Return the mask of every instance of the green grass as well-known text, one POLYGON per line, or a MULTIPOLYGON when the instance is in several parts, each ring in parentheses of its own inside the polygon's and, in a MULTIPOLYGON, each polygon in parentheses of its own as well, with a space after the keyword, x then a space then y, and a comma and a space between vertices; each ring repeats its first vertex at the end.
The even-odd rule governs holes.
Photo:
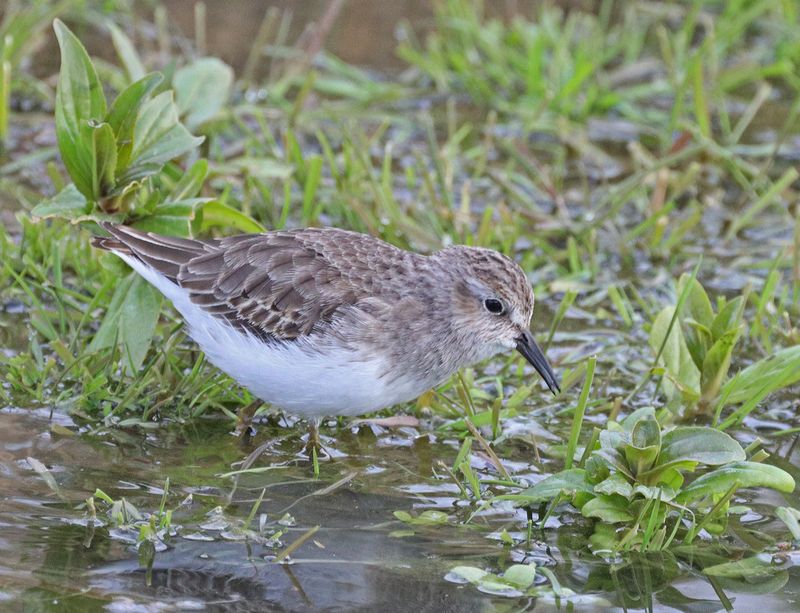
MULTIPOLYGON (((797 176, 775 149, 769 157, 742 142, 766 98, 759 93, 738 115, 728 110, 757 86, 792 92, 796 84, 784 67, 797 59, 790 33, 783 24, 798 17, 785 2, 761 2, 740 11, 712 3, 674 8, 685 17, 679 28, 669 12, 639 6, 620 22, 610 2, 596 15, 542 8, 531 22, 520 17, 508 22, 484 16, 480 3, 450 1, 438 5, 436 25, 423 44, 408 38, 398 51, 414 68, 402 82, 377 84, 365 73, 324 54, 304 76, 291 63, 306 61, 289 47, 268 47, 283 69, 271 72, 265 84, 271 96, 257 105, 243 95, 253 83, 241 80, 215 99, 191 107, 178 76, 170 77, 183 121, 206 139, 199 152, 208 162, 182 179, 179 164, 171 162, 138 186, 135 196, 122 182, 102 188, 96 178, 80 178, 85 197, 107 210, 109 197, 146 227, 209 233, 212 223, 267 228, 328 224, 372 233, 401 246, 429 252, 453 241, 495 248, 514 256, 530 272, 540 303, 558 307, 552 326, 537 316, 534 328, 549 328, 547 344, 556 347, 570 307, 630 331, 625 338, 610 338, 598 358, 598 374, 618 372, 616 349, 636 337, 642 361, 649 359, 641 328, 670 300, 663 290, 644 283, 646 277, 686 269, 711 245, 739 247, 743 257, 726 270, 758 274, 758 257, 770 259, 768 282, 750 295, 745 311, 754 321, 744 340, 749 362, 790 342, 797 313, 796 242, 776 239, 753 256, 746 255, 747 233, 762 227, 795 223, 789 208, 797 176), (594 118, 618 119, 640 136, 623 152, 591 138, 594 118), (179 229, 160 200, 187 196, 202 195, 205 220, 179 229), (405 97, 436 95, 437 103, 422 121, 394 107, 405 97), (652 88, 614 86, 616 71, 639 65, 652 88), (752 66, 733 80, 732 66, 752 66), (320 99, 312 106, 304 102, 311 91, 320 99), (374 95, 362 91, 366 82, 373 83, 374 95), (746 58, 740 57, 744 43, 752 46, 746 58)), ((145 390, 177 390, 158 415, 186 419, 212 408, 228 413, 248 395, 232 386, 201 386, 212 371, 184 340, 168 305, 152 334, 159 342, 134 345, 96 325, 114 298, 124 267, 88 247, 88 224, 32 223, 25 217, 41 197, 34 188, 21 199, 20 230, 3 230, 5 295, 27 304, 32 346, 5 361, 12 394, 44 401, 66 402, 87 416, 151 419, 153 411, 136 400, 145 390)), ((100 63, 102 76, 121 89, 146 70, 147 49, 136 49, 120 30, 113 31, 120 64, 100 63)), ((176 55, 175 62, 196 83, 218 77, 220 68, 176 55)), ((568 380, 587 354, 567 337, 559 360, 568 380)), ((42 217, 87 205, 74 200, 38 206, 42 217)), ((796 124, 794 112, 773 122, 780 139, 796 124)), ((519 366, 509 359, 498 376, 514 385, 519 366)), ((35 170, 39 162, 33 157, 15 166, 18 175, 35 170)), ((68 183, 62 172, 44 194, 68 183)), ((723 263, 710 255, 704 270, 716 269, 723 263)))

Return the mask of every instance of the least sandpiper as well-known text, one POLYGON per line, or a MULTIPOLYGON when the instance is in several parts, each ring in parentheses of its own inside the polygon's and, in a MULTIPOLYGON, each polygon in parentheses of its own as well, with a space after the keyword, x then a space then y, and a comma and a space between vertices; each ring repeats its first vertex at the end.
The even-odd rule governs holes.
POLYGON ((355 416, 411 400, 448 379, 459 369, 514 348, 532 364, 554 394, 559 389, 554 372, 529 331, 534 299, 529 279, 515 262, 494 250, 455 245, 426 256, 406 251, 368 235, 332 228, 312 228, 203 240, 169 237, 104 222, 109 237, 95 237, 94 245, 115 253, 171 300, 188 325, 188 331, 211 362, 265 402, 306 418, 338 415, 355 416))

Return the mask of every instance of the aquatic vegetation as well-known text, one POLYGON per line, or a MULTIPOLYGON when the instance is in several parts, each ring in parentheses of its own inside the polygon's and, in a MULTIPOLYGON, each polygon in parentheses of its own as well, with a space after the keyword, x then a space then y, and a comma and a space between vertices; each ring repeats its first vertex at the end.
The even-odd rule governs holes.
POLYGON ((794 492, 795 482, 791 475, 778 467, 761 463, 769 456, 764 451, 751 449, 749 454, 727 433, 705 427, 681 426, 667 430, 661 427, 651 406, 632 413, 619 422, 611 422, 591 439, 581 458, 580 466, 550 475, 518 494, 500 497, 530 506, 546 503, 551 505, 545 516, 549 516, 561 500, 568 500, 584 517, 597 520, 590 542, 596 552, 607 553, 621 550, 658 551, 669 548, 673 543, 691 544, 701 529, 716 534, 724 530, 731 497, 742 487, 765 487, 788 493, 794 492), (685 474, 706 467, 714 467, 687 484, 685 474))
POLYGON ((445 578, 450 581, 457 583, 467 582, 476 586, 481 592, 498 596, 512 598, 517 598, 524 595, 537 597, 554 595, 559 598, 569 599, 575 593, 571 590, 562 588, 551 571, 546 568, 537 568, 535 564, 512 564, 499 575, 472 566, 459 566, 452 568, 445 578), (551 586, 534 585, 537 581, 537 572, 551 582, 551 586))

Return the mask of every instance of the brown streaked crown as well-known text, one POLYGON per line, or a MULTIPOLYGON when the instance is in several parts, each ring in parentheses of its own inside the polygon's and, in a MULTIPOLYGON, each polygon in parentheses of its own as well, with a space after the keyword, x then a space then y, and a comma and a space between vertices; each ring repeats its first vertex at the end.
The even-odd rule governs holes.
POLYGON ((497 295, 513 303, 521 313, 526 314, 529 320, 534 304, 534 298, 530 282, 527 276, 517 263, 501 253, 486 248, 463 246, 452 246, 438 252, 433 256, 441 259, 447 265, 461 270, 463 278, 471 277, 480 280, 497 295))

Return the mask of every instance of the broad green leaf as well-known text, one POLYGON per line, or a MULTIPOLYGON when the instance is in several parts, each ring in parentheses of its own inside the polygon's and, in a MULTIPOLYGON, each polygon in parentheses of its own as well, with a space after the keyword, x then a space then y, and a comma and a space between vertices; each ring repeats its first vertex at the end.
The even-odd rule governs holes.
POLYGON ((642 448, 638 448, 631 445, 626 445, 623 449, 626 462, 630 471, 635 475, 641 475, 650 469, 656 460, 659 450, 659 446, 653 446, 642 448))
POLYGON ((33 208, 31 215, 38 218, 44 218, 57 217, 72 220, 83 217, 91 212, 92 205, 74 184, 69 184, 57 194, 51 198, 40 203, 33 208))
POLYGON ((703 398, 709 403, 715 398, 727 375, 733 350, 741 332, 741 327, 736 327, 728 330, 719 338, 707 352, 702 366, 701 381, 701 390, 703 398))
POLYGON ((584 468, 586 472, 586 480, 592 484, 598 484, 608 478, 611 472, 609 464, 607 460, 599 455, 599 450, 597 450, 591 454, 584 464, 584 468))
POLYGON ((712 341, 711 336, 711 325, 714 320, 714 315, 708 295, 698 280, 687 274, 683 274, 678 281, 678 296, 682 295, 687 283, 692 283, 680 316, 686 325, 682 326, 687 348, 696 367, 700 368, 712 341), (694 321, 698 325, 691 325, 689 321, 694 321))
POLYGON ((158 172, 165 163, 192 150, 202 142, 202 137, 194 137, 179 121, 176 107, 173 101, 171 91, 166 91, 145 102, 140 110, 134 130, 133 146, 130 164, 120 182, 126 183, 158 172))
POLYGON ((686 344, 693 361, 698 368, 701 368, 706 353, 713 343, 712 331, 690 317, 683 320, 683 328, 686 344))
POLYGON ((208 175, 208 161, 205 159, 199 159, 184 173, 172 189, 169 196, 169 200, 176 201, 190 198, 194 198, 198 196, 208 175))
POLYGON ((652 325, 649 342, 654 351, 658 351, 666 337, 664 348, 659 361, 667 370, 669 377, 665 377, 663 385, 669 397, 673 397, 679 393, 691 400, 695 400, 699 397, 700 381, 700 373, 689 352, 679 323, 674 324, 667 339, 667 332, 676 307, 666 307, 657 316, 652 325))
POLYGON ((158 318, 162 299, 161 294, 139 275, 132 272, 118 284, 100 327, 89 345, 89 351, 96 351, 113 346, 115 342, 122 346, 123 362, 129 372, 133 373, 140 367, 149 348, 158 318))
POLYGON ((106 111, 106 100, 96 72, 88 53, 74 34, 59 20, 54 20, 54 28, 61 53, 61 66, 57 87, 55 117, 56 135, 60 153, 69 174, 79 191, 90 200, 96 200, 98 195, 94 193, 92 177, 95 168, 92 123, 104 121, 106 111))
POLYGON ((676 493, 671 487, 643 485, 640 484, 633 488, 633 493, 648 499, 649 500, 663 500, 665 503, 675 499, 676 493))
POLYGON ((649 415, 636 422, 631 432, 630 444, 637 448, 645 448, 654 446, 658 447, 661 443, 660 427, 654 415, 649 415))
POLYGON ((589 538, 590 547, 593 552, 612 551, 617 547, 618 542, 617 527, 606 523, 596 522, 594 526, 594 532, 589 538))
POLYGON ((744 460, 746 455, 740 444, 727 434, 713 428, 701 427, 679 427, 666 433, 662 439, 661 452, 658 458, 658 466, 663 467, 680 462, 690 461, 710 465, 720 465, 744 460))
POLYGON ((477 583, 490 574, 485 570, 469 566, 458 566, 451 569, 448 574, 454 577, 470 583, 477 583))
POLYGON ((233 82, 233 70, 219 59, 210 57, 197 59, 187 66, 176 71, 173 81, 176 103, 180 114, 189 130, 193 130, 219 113, 228 100, 233 82))
POLYGON ((611 467, 621 472, 625 476, 631 480, 634 480, 634 475, 625 458, 619 450, 607 448, 595 451, 592 457, 597 457, 602 459, 611 467))
POLYGON ((684 488, 677 497, 678 502, 685 504, 707 496, 722 495, 735 485, 739 488, 750 487, 766 487, 790 494, 794 490, 795 484, 794 479, 785 471, 772 465, 745 461, 726 465, 703 475, 684 488))
POLYGON ((108 25, 112 38, 112 42, 119 57, 127 73, 129 81, 132 83, 138 81, 144 77, 146 70, 133 44, 126 34, 114 24, 109 21, 108 25))
POLYGON ((93 191, 96 200, 100 200, 110 194, 115 184, 115 173, 117 162, 117 149, 113 130, 108 123, 104 122, 93 126, 93 157, 94 161, 92 177, 93 191))
POLYGON ((775 511, 776 516, 784 522, 791 533, 794 540, 800 540, 800 511, 791 507, 778 507, 775 511))
POLYGON ((629 511, 629 501, 621 496, 609 495, 601 495, 589 501, 582 507, 581 512, 584 517, 591 518, 597 518, 606 523, 621 523, 631 521, 635 518, 629 511))
POLYGON ((571 469, 548 476, 522 492, 518 496, 524 504, 534 504, 551 500, 562 493, 570 495, 580 492, 593 493, 593 487, 586 480, 585 471, 581 469, 571 469))
POLYGON ((676 497, 676 491, 670 487, 662 486, 649 486, 638 484, 634 489, 634 493, 639 495, 647 499, 658 499, 662 501, 668 502, 672 500, 676 497))
POLYGON ((171 236, 190 237, 196 234, 203 222, 202 210, 209 199, 195 198, 176 202, 166 202, 156 206, 152 214, 138 219, 132 225, 136 228, 144 231, 148 231, 171 236))
POLYGON ((652 468, 637 475, 637 481, 652 486, 662 485, 671 487, 674 489, 679 489, 683 482, 682 472, 688 471, 691 472, 697 468, 699 462, 686 460, 684 461, 677 461, 662 465, 656 463, 652 468))
POLYGON ((112 522, 118 525, 127 525, 143 519, 141 512, 131 503, 124 498, 122 498, 113 502, 111 507, 107 513, 112 522))
POLYGON ((742 578, 752 580, 769 577, 779 572, 785 572, 785 569, 775 566, 771 561, 772 555, 759 555, 739 560, 715 565, 703 569, 703 573, 710 576, 732 578, 742 578))
POLYGON ((660 448, 660 426, 653 415, 647 415, 636 423, 630 435, 630 442, 622 447, 629 468, 637 475, 649 469, 655 461, 658 456, 660 448))
POLYGON ((396 511, 393 513, 396 518, 407 523, 417 525, 437 525, 447 523, 449 519, 448 514, 441 511, 431 510, 427 510, 415 517, 404 511, 396 511))
POLYGON ((714 319, 714 315, 711 303, 702 285, 696 278, 692 278, 690 274, 683 274, 678 281, 677 294, 681 295, 687 282, 692 284, 683 307, 682 317, 690 317, 710 330, 714 319))
POLYGON ((602 494, 616 494, 624 497, 630 499, 633 494, 633 489, 630 483, 619 473, 614 473, 608 478, 594 486, 595 493, 602 494))
POLYGON ((203 217, 202 222, 202 230, 214 226, 233 228, 248 233, 258 233, 266 231, 263 226, 244 213, 234 208, 224 204, 216 200, 212 200, 204 205, 202 208, 203 217))
POLYGON ((476 586, 479 591, 486 594, 497 596, 515 598, 523 595, 522 591, 515 587, 510 585, 495 575, 491 574, 479 581, 476 586))
POLYGON ((714 319, 711 329, 713 339, 718 339, 729 330, 734 328, 738 328, 741 322, 741 313, 743 298, 740 295, 729 302, 723 307, 714 319))
POLYGON ((116 175, 119 176, 127 169, 133 147, 134 130, 140 109, 153 91, 164 78, 158 73, 151 73, 130 85, 117 96, 110 109, 107 116, 107 121, 113 129, 117 143, 118 158, 116 175))
POLYGON ((777 351, 772 355, 756 362, 737 374, 723 386, 720 396, 726 399, 728 404, 736 404, 744 402, 757 393, 766 385, 768 394, 782 387, 792 385, 800 381, 800 344, 777 351))
MULTIPOLYGON (((651 406, 645 406, 635 410, 624 418, 620 423, 623 430, 631 433, 638 422, 645 418, 651 417, 655 418, 655 408, 651 406)), ((608 427, 611 428, 615 427, 615 422, 609 422, 608 427)))
POLYGON ((600 445, 601 449, 619 450, 629 441, 629 435, 623 431, 618 431, 607 429, 600 432, 599 437, 600 445))
POLYGON ((522 590, 526 590, 534 583, 536 576, 536 565, 533 563, 529 564, 515 564, 506 569, 501 576, 504 581, 522 590))
POLYGON ((682 470, 686 470, 693 471, 696 467, 698 463, 690 462, 680 463, 666 467, 655 466, 658 473, 657 479, 654 480, 657 485, 663 485, 670 488, 674 491, 679 491, 684 482, 684 478, 682 474, 682 470))

